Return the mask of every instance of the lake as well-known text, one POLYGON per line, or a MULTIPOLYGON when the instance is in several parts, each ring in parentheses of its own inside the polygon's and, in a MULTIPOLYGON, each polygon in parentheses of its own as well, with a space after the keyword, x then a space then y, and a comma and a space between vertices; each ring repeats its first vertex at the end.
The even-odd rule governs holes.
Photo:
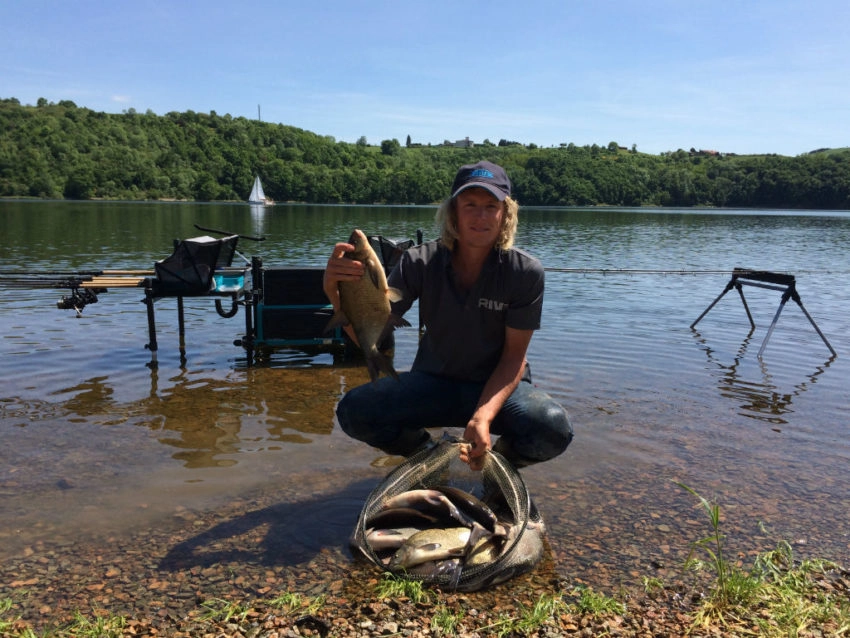
MULTIPOLYGON (((547 269, 543 325, 528 351, 535 382, 567 407, 577 436, 567 452, 554 460, 522 471, 547 525, 555 569, 590 581, 600 565, 631 579, 663 558, 680 557, 710 530, 694 498, 675 483, 683 483, 721 504, 729 545, 742 556, 787 538, 798 552, 845 562, 850 548, 847 486, 850 481, 850 292, 846 251, 850 241, 850 213, 797 211, 566 209, 521 209, 517 244, 539 257, 547 269), (739 296, 732 290, 691 330, 690 325, 725 288, 734 266, 794 274, 803 305, 838 355, 834 357, 793 299, 785 306, 761 358, 757 355, 782 297, 780 291, 747 286, 743 289, 756 326, 752 332, 739 296)), ((202 234, 193 224, 266 239, 261 242, 239 241, 240 254, 261 256, 267 266, 323 266, 334 243, 346 239, 354 227, 393 238, 435 237, 434 208, 278 205, 258 212, 238 204, 13 202, 0 202, 0 358, 0 496, 0 556, 16 555, 37 543, 105 539, 166 520, 182 510, 206 511, 260 492, 292 506, 301 524, 283 528, 289 542, 311 552, 338 550, 369 490, 388 470, 380 453, 346 437, 334 424, 333 409, 343 391, 369 380, 364 366, 287 350, 249 367, 244 350, 232 343, 244 333, 242 310, 231 320, 217 316, 210 299, 186 299, 186 364, 179 359, 175 299, 157 302, 158 367, 150 367, 145 309, 140 289, 111 289, 80 314, 56 308, 63 290, 10 285, 16 275, 147 268, 170 254, 173 240, 202 234)), ((396 369, 408 369, 416 349, 416 329, 397 331, 396 369)))

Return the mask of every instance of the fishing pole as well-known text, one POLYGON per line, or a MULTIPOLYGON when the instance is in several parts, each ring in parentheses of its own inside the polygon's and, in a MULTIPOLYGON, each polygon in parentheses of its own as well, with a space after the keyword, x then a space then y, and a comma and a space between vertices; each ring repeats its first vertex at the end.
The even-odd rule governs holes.
MULTIPOLYGON (((664 275, 730 275, 736 273, 740 274, 760 272, 754 269, 716 270, 707 269, 703 270, 693 269, 642 269, 620 268, 590 268, 586 267, 576 268, 544 267, 544 271, 572 274, 632 275, 637 274, 664 275)), ((850 274, 848 271, 819 270, 809 270, 790 272, 786 270, 776 270, 771 272, 783 274, 850 274)))
MULTIPOLYGON (((210 232, 223 235, 231 236, 235 234, 231 232, 217 229, 206 228, 201 226, 197 224, 194 224, 195 228, 202 231, 206 232, 210 232)), ((242 239, 253 241, 265 241, 266 237, 256 237, 237 234, 235 235, 242 239)))

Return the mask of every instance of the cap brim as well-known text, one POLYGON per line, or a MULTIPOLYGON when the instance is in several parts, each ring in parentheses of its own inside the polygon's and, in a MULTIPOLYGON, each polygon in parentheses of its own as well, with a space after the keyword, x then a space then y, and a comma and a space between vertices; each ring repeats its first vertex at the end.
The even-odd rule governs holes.
POLYGON ((496 197, 500 201, 504 201, 507 196, 506 193, 497 187, 489 183, 483 182, 469 182, 457 189, 452 195, 452 199, 465 190, 472 188, 482 188, 486 190, 496 197))

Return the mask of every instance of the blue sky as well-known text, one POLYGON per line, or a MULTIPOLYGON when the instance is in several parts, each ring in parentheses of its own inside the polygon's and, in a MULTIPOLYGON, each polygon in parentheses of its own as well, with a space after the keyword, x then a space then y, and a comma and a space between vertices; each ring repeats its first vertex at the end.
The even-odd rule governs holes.
POLYGON ((850 147, 850 3, 846 0, 751 0, 700 2, 685 0, 550 0, 298 1, 0 0, 0 96, 34 105, 40 96, 52 101, 69 100, 94 110, 119 113, 130 108, 160 114, 188 110, 257 118, 259 104, 263 121, 287 124, 352 143, 363 135, 372 145, 391 138, 434 144, 468 137, 476 141, 505 139, 547 147, 565 143, 606 145, 612 141, 650 154, 690 147, 726 152, 795 155, 822 147, 850 147))

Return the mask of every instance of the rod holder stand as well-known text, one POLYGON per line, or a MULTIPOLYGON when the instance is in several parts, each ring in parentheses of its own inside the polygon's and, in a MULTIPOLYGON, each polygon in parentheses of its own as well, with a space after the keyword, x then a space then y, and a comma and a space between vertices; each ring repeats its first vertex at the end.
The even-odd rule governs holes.
POLYGON ((760 360, 776 325, 780 315, 788 299, 793 299, 815 330, 831 353, 834 358, 837 354, 804 306, 796 287, 796 279, 794 275, 740 268, 734 268, 731 278, 722 292, 717 297, 689 327, 693 330, 697 324, 720 300, 727 293, 734 289, 738 292, 752 328, 755 329, 755 324, 743 293, 743 286, 749 286, 779 291, 782 293, 780 303, 757 355, 760 360))

